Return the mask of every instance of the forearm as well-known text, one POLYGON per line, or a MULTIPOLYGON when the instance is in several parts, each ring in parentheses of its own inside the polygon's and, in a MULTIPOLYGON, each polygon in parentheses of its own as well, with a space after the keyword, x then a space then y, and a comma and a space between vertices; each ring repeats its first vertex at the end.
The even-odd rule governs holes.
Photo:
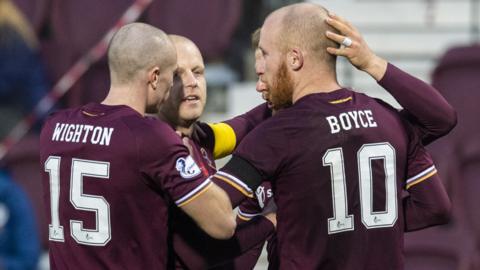
POLYGON ((264 245, 264 242, 261 242, 243 254, 239 256, 234 260, 233 264, 236 270, 237 269, 254 269, 255 266, 262 252, 262 249, 264 245))
POLYGON ((178 234, 174 234, 174 245, 175 251, 180 260, 190 269, 205 269, 231 261, 237 257, 263 242, 273 233, 274 227, 272 223, 261 215, 246 223, 239 225, 233 237, 228 240, 216 240, 202 233, 203 237, 192 239, 191 235, 198 235, 190 232, 184 237, 178 234))
POLYGON ((422 141, 426 144, 448 133, 456 124, 456 112, 451 106, 435 88, 419 79, 418 79, 399 69, 392 64, 388 64, 387 69, 384 76, 377 82, 390 93, 411 116, 413 116, 420 126, 422 133, 422 141))
POLYGON ((403 203, 405 216, 405 231, 408 232, 418 230, 429 227, 448 223, 450 216, 450 212, 451 204, 448 196, 438 175, 434 175, 426 180, 413 186, 408 189, 409 195, 403 199, 403 203))

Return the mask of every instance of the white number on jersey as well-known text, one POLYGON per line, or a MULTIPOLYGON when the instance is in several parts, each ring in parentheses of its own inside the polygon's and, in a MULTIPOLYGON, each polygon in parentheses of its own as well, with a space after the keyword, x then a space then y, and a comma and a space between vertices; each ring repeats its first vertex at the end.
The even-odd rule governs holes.
MULTIPOLYGON (((96 224, 95 229, 83 229, 83 221, 75 220, 70 220, 71 235, 77 243, 86 245, 97 246, 104 246, 110 241, 111 237, 110 210, 110 206, 104 197, 83 193, 83 176, 105 179, 109 179, 109 170, 110 164, 106 162, 76 159, 72 159, 70 186, 70 202, 75 208, 79 210, 95 212, 96 224)), ((45 170, 49 175, 50 180, 51 224, 49 224, 49 240, 65 242, 63 226, 60 225, 59 212, 60 184, 60 167, 61 157, 54 156, 50 156, 45 163, 45 170)))
MULTIPOLYGON (((392 227, 395 223, 398 217, 397 193, 396 178, 396 157, 395 150, 390 144, 386 143, 366 144, 361 147, 357 154, 357 163, 359 175, 359 188, 361 207, 361 220, 365 227, 369 229, 373 228, 392 227), (373 212, 372 160, 383 160, 385 175, 386 194, 385 211, 377 212, 373 212)), ((333 208, 334 217, 328 219, 328 233, 332 234, 341 232, 354 230, 353 215, 349 215, 347 208, 348 204, 343 151, 342 148, 334 148, 326 151, 323 157, 323 166, 330 166, 332 191, 333 208)))

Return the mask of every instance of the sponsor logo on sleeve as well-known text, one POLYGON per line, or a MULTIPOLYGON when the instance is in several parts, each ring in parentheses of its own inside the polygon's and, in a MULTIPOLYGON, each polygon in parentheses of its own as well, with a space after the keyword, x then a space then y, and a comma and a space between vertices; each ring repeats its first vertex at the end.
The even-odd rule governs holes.
POLYGON ((181 157, 177 159, 176 164, 176 168, 177 170, 184 179, 189 179, 198 176, 201 172, 200 168, 198 166, 194 160, 191 156, 186 156, 188 157, 181 157))
POLYGON ((273 193, 270 187, 266 187, 262 185, 259 186, 256 191, 256 195, 258 202, 259 206, 263 209, 265 206, 265 205, 270 199, 273 195, 273 193))

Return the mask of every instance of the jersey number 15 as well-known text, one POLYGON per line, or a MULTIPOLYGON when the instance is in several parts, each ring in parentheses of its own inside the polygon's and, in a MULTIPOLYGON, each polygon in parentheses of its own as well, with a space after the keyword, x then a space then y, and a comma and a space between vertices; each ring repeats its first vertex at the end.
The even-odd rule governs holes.
MULTIPOLYGON (((111 240, 110 208, 109 203, 101 196, 97 196, 83 193, 83 176, 104 179, 108 179, 110 166, 109 162, 104 162, 89 160, 85 160, 73 158, 71 166, 70 183, 69 193, 70 203, 78 210, 95 212, 96 225, 95 229, 85 229, 83 226, 83 221, 75 220, 70 220, 70 230, 72 238, 79 244, 95 246, 104 246, 111 240)), ((49 224, 49 241, 65 242, 64 227, 60 224, 59 213, 60 185, 60 167, 61 157, 51 156, 45 161, 45 171, 49 173, 50 187, 51 224, 49 224)))

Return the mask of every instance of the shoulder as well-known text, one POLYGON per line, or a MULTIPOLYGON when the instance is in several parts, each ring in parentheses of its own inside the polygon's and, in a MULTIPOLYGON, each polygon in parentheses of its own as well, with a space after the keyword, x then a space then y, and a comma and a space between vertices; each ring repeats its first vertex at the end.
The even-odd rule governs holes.
POLYGON ((275 116, 265 121, 248 133, 236 149, 234 154, 242 157, 248 160, 263 159, 281 159, 288 152, 289 138, 287 130, 291 127, 291 121, 289 116, 275 115, 275 116))
POLYGON ((136 140, 140 142, 144 147, 149 148, 159 149, 178 144, 183 145, 179 136, 175 132, 173 128, 164 122, 158 119, 151 117, 142 117, 130 116, 123 119, 124 124, 129 128, 136 140))

